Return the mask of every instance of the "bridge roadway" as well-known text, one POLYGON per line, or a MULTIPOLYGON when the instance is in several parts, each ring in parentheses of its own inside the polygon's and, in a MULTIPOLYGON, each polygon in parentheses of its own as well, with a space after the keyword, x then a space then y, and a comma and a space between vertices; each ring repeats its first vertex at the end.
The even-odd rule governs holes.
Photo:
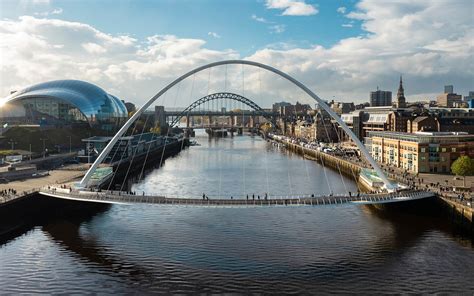
POLYGON ((39 191, 41 195, 64 199, 80 201, 115 204, 149 204, 172 205, 197 206, 223 206, 231 207, 242 206, 246 207, 253 206, 315 206, 330 205, 353 204, 379 204, 400 202, 416 200, 433 197, 433 193, 426 191, 404 191, 396 193, 376 194, 345 195, 325 196, 299 195, 301 196, 271 196, 268 198, 261 197, 260 199, 244 198, 231 199, 213 198, 208 199, 196 198, 184 198, 144 195, 134 195, 116 191, 104 191, 100 192, 92 191, 80 191, 58 188, 44 188, 39 191))

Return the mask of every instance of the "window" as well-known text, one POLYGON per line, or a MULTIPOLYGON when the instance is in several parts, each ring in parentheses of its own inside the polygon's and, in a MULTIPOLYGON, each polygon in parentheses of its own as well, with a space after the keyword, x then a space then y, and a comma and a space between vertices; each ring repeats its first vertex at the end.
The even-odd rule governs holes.
POLYGON ((425 152, 426 149, 425 148, 421 148, 420 151, 421 152, 425 152))
POLYGON ((451 147, 451 152, 456 152, 456 148, 454 146, 452 149, 451 147))
POLYGON ((446 152, 446 148, 444 146, 442 149, 442 152, 446 152))

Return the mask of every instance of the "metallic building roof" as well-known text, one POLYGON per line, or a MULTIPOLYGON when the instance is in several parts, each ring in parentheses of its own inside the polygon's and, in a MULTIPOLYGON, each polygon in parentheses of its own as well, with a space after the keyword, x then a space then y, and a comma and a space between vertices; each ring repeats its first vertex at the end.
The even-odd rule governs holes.
POLYGON ((18 91, 3 99, 2 104, 29 98, 53 98, 64 101, 78 108, 88 119, 95 118, 99 120, 103 117, 111 117, 126 118, 128 114, 124 103, 114 96, 107 93, 99 87, 88 82, 77 80, 55 80, 34 85, 18 91))

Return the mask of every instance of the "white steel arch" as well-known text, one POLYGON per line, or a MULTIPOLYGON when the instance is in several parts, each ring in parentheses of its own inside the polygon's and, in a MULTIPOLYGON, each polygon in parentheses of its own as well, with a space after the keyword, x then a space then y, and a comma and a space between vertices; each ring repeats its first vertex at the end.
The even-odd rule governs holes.
POLYGON ((104 159, 118 140, 141 114, 155 101, 171 88, 183 80, 194 74, 209 68, 225 65, 235 64, 244 65, 248 65, 258 67, 274 73, 282 77, 296 85, 312 98, 337 122, 356 144, 362 153, 372 166, 384 183, 386 189, 391 191, 394 190, 394 185, 387 178, 381 169, 362 143, 352 131, 332 109, 321 99, 313 92, 303 84, 289 75, 273 67, 261 63, 245 60, 226 60, 222 61, 206 64, 188 72, 174 80, 149 100, 135 112, 110 141, 86 173, 80 182, 79 185, 83 187, 87 187, 91 177, 99 165, 104 159))

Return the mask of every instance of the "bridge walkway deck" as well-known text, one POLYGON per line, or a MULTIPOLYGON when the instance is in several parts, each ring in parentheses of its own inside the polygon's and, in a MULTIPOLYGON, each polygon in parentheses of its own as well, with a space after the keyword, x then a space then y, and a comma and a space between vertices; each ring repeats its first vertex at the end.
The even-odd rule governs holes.
POLYGON ((256 199, 221 199, 184 198, 144 195, 134 195, 115 192, 102 192, 74 191, 68 192, 68 189, 61 189, 41 189, 40 194, 53 197, 73 200, 105 203, 128 204, 150 204, 173 205, 206 206, 290 206, 298 205, 301 206, 316 206, 346 204, 350 203, 355 204, 373 204, 397 202, 421 199, 433 196, 432 192, 418 191, 406 191, 398 193, 386 194, 362 194, 358 196, 341 195, 329 196, 310 196, 306 195, 296 196, 284 196, 256 199))

